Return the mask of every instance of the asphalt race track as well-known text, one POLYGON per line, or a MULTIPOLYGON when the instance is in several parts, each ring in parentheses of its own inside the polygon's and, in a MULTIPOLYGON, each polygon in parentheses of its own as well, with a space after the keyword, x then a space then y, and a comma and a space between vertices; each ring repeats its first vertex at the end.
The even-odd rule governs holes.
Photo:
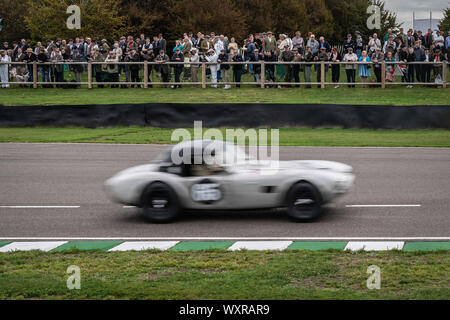
POLYGON ((353 191, 326 210, 325 216, 317 222, 304 224, 291 222, 282 211, 252 212, 188 213, 176 223, 161 225, 147 223, 139 214, 139 210, 112 203, 102 191, 103 181, 118 171, 134 165, 147 163, 164 150, 166 146, 141 145, 64 144, 0 144, 0 239, 9 237, 26 238, 38 237, 43 238, 98 238, 102 237, 113 238, 244 238, 248 237, 265 238, 376 237, 384 238, 405 237, 450 237, 450 150, 433 148, 332 148, 288 147, 280 148, 280 160, 315 159, 344 162, 354 167, 357 179, 353 191))

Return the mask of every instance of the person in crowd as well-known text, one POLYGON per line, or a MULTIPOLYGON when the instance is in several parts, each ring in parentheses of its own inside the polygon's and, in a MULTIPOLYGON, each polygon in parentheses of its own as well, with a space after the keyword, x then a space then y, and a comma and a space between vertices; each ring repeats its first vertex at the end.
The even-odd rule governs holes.
POLYGON ((320 49, 325 48, 327 54, 331 53, 331 49, 332 49, 329 43, 325 39, 322 35, 319 39, 320 49))
POLYGON ((37 56, 42 51, 40 51, 42 47, 42 43, 38 41, 36 44, 36 46, 34 50, 34 54, 37 56))
MULTIPOLYGON (((197 81, 198 83, 198 75, 199 65, 195 63, 201 62, 196 48, 193 47, 190 52, 189 54, 189 58, 191 63, 190 68, 192 69, 190 70, 191 76, 191 81, 196 83, 197 81)), ((198 85, 194 85, 194 87, 198 87, 198 85)))
MULTIPOLYGON (((276 50, 277 49, 276 40, 271 31, 269 31, 268 33, 267 31, 267 36, 263 41, 263 51, 266 52, 270 51, 272 55, 276 50)), ((230 53, 231 55, 231 52, 230 53)))
MULTIPOLYGON (((281 54, 281 61, 286 62, 292 62, 294 59, 294 54, 290 49, 289 44, 285 44, 283 52, 281 54)), ((285 75, 284 82, 288 83, 292 82, 292 78, 293 66, 292 64, 285 64, 284 67, 285 71, 285 75)), ((285 87, 289 87, 291 86, 287 86, 285 87)))
POLYGON ((364 44, 361 36, 357 36, 355 46, 355 52, 358 57, 358 59, 362 56, 362 52, 364 49, 364 44))
MULTIPOLYGON (((450 60, 450 31, 448 31, 448 35, 445 41, 445 46, 447 54, 447 60, 450 60)), ((450 69, 450 65, 449 63, 449 67, 450 69)))
MULTIPOLYGON (((294 64, 292 67, 292 73, 294 80, 294 82, 299 83, 300 81, 300 77, 299 73, 304 71, 304 65, 302 64, 294 64)), ((303 62, 303 56, 299 53, 299 49, 294 47, 293 51, 294 55, 293 62, 298 63, 303 62)), ((299 88, 299 85, 295 85, 295 87, 299 88)))
POLYGON ((140 66, 137 64, 133 64, 140 61, 140 57, 137 51, 136 47, 132 47, 130 54, 127 57, 125 61, 127 62, 134 63, 129 65, 130 75, 132 84, 131 86, 132 88, 136 87, 134 83, 140 82, 139 74, 140 66))
MULTIPOLYGON (((119 42, 116 41, 113 46, 113 49, 112 49, 115 53, 116 56, 119 57, 119 61, 120 59, 123 55, 123 51, 121 47, 119 42)), ((125 49, 126 51, 126 48, 125 49)))
POLYGON ((289 38, 284 34, 280 34, 280 38, 281 42, 278 48, 280 51, 280 52, 284 51, 284 49, 287 45, 290 51, 293 49, 292 48, 292 42, 290 38, 289 38))
POLYGON ((428 29, 428 32, 425 34, 424 39, 423 46, 424 44, 425 48, 430 49, 434 41, 434 38, 432 29, 428 29))
MULTIPOLYGON (((181 82, 181 74, 183 71, 183 65, 179 64, 178 64, 173 65, 175 79, 176 84, 181 82)), ((184 56, 179 47, 175 47, 175 52, 172 57, 171 61, 179 63, 180 62, 184 62, 184 56)), ((181 85, 177 84, 172 86, 173 89, 180 88, 181 88, 181 85)))
POLYGON ((396 41, 399 42, 403 43, 404 45, 407 41, 407 36, 404 31, 404 28, 400 28, 399 31, 399 32, 396 37, 396 41))
POLYGON ((211 88, 217 88, 217 84, 218 80, 217 75, 219 69, 219 65, 217 64, 218 56, 212 48, 207 51, 205 56, 204 57, 207 62, 212 63, 208 65, 210 70, 211 76, 211 88))
MULTIPOLYGON (((104 77, 105 79, 104 72, 104 68, 107 66, 100 64, 94 64, 93 67, 94 73, 95 71, 95 76, 98 88, 104 88, 104 85, 98 83, 104 82, 104 77)), ((100 52, 99 47, 95 48, 93 53, 90 59, 91 59, 92 62, 99 63, 104 62, 104 60, 103 56, 100 52)))
MULTIPOLYGON (((414 61, 417 62, 424 62, 426 58, 425 53, 420 44, 420 40, 416 41, 413 49, 414 57, 414 61)), ((424 65, 420 64, 409 65, 410 68, 414 69, 415 74, 418 82, 425 82, 423 68, 424 70, 424 65)))
MULTIPOLYGON (((17 65, 16 68, 16 79, 20 82, 25 82, 28 80, 28 72, 26 66, 22 65, 17 65), (26 80, 24 81, 24 76, 27 75, 26 80), (21 81, 18 80, 20 79, 21 81)), ((24 54, 22 51, 22 50, 19 46, 17 49, 17 52, 14 57, 14 62, 23 62, 24 54)), ((21 87, 23 86, 21 85, 20 85, 21 87)))
POLYGON ((445 47, 445 40, 443 35, 444 34, 439 31, 436 32, 436 38, 435 36, 434 41, 440 48, 441 52, 445 52, 443 50, 445 47))
POLYGON ((335 83, 335 89, 339 88, 340 74, 341 65, 339 64, 334 64, 342 61, 342 56, 337 50, 337 48, 333 47, 332 50, 331 54, 329 58, 329 61, 333 63, 331 66, 332 72, 332 82, 335 83))
POLYGON ((11 63, 11 59, 8 55, 6 50, 2 49, 1 51, 0 49, 0 62, 5 64, 0 64, 0 77, 1 87, 4 88, 8 88, 10 87, 9 80, 9 66, 7 63, 11 63))
MULTIPOLYGON (((153 62, 155 58, 153 47, 146 47, 146 44, 144 44, 143 49, 140 54, 141 56, 141 60, 149 62, 153 62)), ((147 69, 148 67, 148 83, 149 83, 148 87, 151 88, 152 88, 151 81, 151 75, 153 70, 153 66, 152 64, 148 64, 147 69)))
POLYGON ((394 35, 391 35, 388 40, 389 41, 386 41, 383 48, 383 52, 385 55, 389 52, 390 52, 394 55, 396 53, 397 49, 397 43, 393 40, 395 39, 394 35))
POLYGON ((343 49, 345 53, 347 53, 349 48, 355 49, 355 44, 353 40, 352 39, 352 35, 350 34, 348 34, 346 39, 343 44, 343 49))
POLYGON ((395 71, 395 65, 390 63, 391 62, 395 62, 396 60, 391 51, 388 51, 385 56, 385 60, 386 64, 385 66, 386 70, 385 69, 386 75, 386 81, 390 82, 394 82, 395 80, 395 79, 393 75, 395 71))
MULTIPOLYGON (((159 53, 156 57, 154 61, 158 63, 159 71, 161 75, 162 82, 166 83, 170 82, 170 68, 168 64, 166 63, 170 61, 170 60, 169 56, 165 53, 164 49, 160 49, 159 53)), ((166 87, 169 85, 165 84, 164 86, 166 87)))
POLYGON ((228 64, 223 64, 230 61, 229 57, 225 49, 226 48, 222 48, 218 57, 217 61, 220 65, 220 68, 223 82, 225 82, 224 89, 227 90, 231 88, 231 85, 227 84, 230 82, 230 65, 228 64))
POLYGON ((108 82, 112 82, 111 88, 118 88, 119 86, 119 70, 118 66, 119 58, 115 53, 114 51, 110 51, 107 56, 105 60, 106 64, 108 62, 106 72, 108 75, 108 82))
POLYGON ((239 51, 239 48, 237 42, 236 42, 234 37, 232 37, 229 42, 227 50, 230 55, 230 60, 233 57, 235 52, 239 51))
POLYGON ((409 83, 408 74, 408 65, 406 64, 408 59, 408 49, 406 45, 402 45, 402 46, 398 55, 398 61, 401 62, 406 63, 404 64, 399 64, 398 66, 403 73, 402 79, 402 83, 403 82, 409 83))
POLYGON ((307 43, 307 46, 309 46, 313 55, 316 56, 318 56, 320 49, 320 43, 315 39, 315 35, 313 33, 310 37, 310 38, 307 43))
POLYGON ((41 75, 42 82, 50 82, 49 71, 49 66, 44 63, 48 63, 48 56, 46 51, 44 47, 41 46, 39 50, 39 54, 37 56, 37 60, 39 64, 38 67, 38 71, 41 75))
POLYGON ((349 47, 351 48, 348 48, 348 53, 344 55, 343 61, 345 62, 349 62, 349 64, 345 64, 345 69, 347 77, 347 82, 349 83, 348 87, 350 88, 354 88, 355 86, 356 85, 351 85, 351 83, 355 83, 356 73, 356 65, 352 63, 359 61, 357 55, 353 52, 353 48, 349 47))
POLYGON ((304 78, 306 83, 308 83, 306 86, 307 89, 311 88, 311 86, 309 83, 311 82, 311 78, 312 64, 307 64, 314 61, 314 56, 311 50, 311 47, 307 45, 306 48, 306 50, 303 61, 307 63, 306 65, 305 63, 304 72, 304 78))
POLYGON ((159 49, 164 51, 166 54, 167 50, 167 42, 164 38, 162 33, 161 32, 158 36, 159 49))
POLYGON ((371 76, 370 67, 370 61, 371 61, 366 50, 362 50, 361 56, 358 61, 364 63, 358 65, 359 73, 359 75, 361 79, 364 84, 361 86, 366 89, 366 84, 368 80, 371 76))
MULTIPOLYGON (((50 56, 50 59, 53 64, 51 67, 52 72, 51 72, 54 76, 54 81, 57 82, 64 82, 64 67, 63 63, 64 61, 63 57, 59 48, 55 45, 50 56)), ((61 84, 57 84, 56 87, 61 87, 61 84)))
MULTIPOLYGON (((234 81, 236 84, 236 88, 240 88, 241 77, 243 72, 243 64, 233 64, 233 77, 234 81)), ((240 51, 234 51, 234 56, 233 54, 232 61, 235 62, 243 62, 243 58, 239 52, 240 51)))
POLYGON ((384 55, 382 51, 381 52, 381 47, 377 47, 374 53, 372 54, 371 59, 373 64, 374 70, 375 75, 377 80, 377 83, 381 83, 382 81, 382 73, 380 72, 383 72, 381 62, 384 61, 384 55))
POLYGON ((255 48, 253 52, 250 56, 249 61, 251 62, 255 62, 255 63, 250 65, 252 65, 254 80, 255 78, 255 82, 259 83, 261 79, 261 66, 259 62, 263 60, 264 59, 262 55, 262 54, 259 53, 259 49, 257 48, 255 48))
MULTIPOLYGON (((432 64, 424 64, 423 67, 423 74, 422 79, 424 79, 424 82, 429 83, 431 82, 431 73, 433 69, 433 68, 432 64)), ((426 63, 433 62, 433 57, 429 49, 425 49, 424 51, 425 55, 425 59, 424 62, 426 63)))
MULTIPOLYGON (((324 62, 329 60, 329 57, 327 53, 326 52, 326 48, 324 47, 323 46, 320 50, 320 54, 314 57, 314 61, 320 62, 324 62)), ((322 75, 322 71, 321 64, 316 64, 317 67, 316 72, 317 70, 316 76, 317 74, 317 82, 321 82, 322 75)), ((328 66, 326 63, 325 68, 325 82, 326 80, 326 75, 328 71, 328 66)), ((321 85, 318 85, 318 88, 321 88, 321 85)))
POLYGON ((292 40, 292 42, 293 48, 297 48, 300 55, 303 55, 303 52, 304 40, 301 35, 301 33, 300 31, 296 31, 295 36, 292 40))
POLYGON ((413 84, 415 81, 415 65, 411 63, 416 62, 415 57, 414 47, 408 47, 408 54, 407 58, 408 66, 407 76, 408 82, 409 83, 408 88, 413 88, 413 84))
MULTIPOLYGON (((272 64, 267 64, 265 67, 266 72, 265 73, 266 81, 270 83, 274 83, 275 81, 275 65, 271 63, 272 64)), ((264 61, 267 62, 275 62, 277 61, 277 57, 273 54, 272 55, 272 51, 265 51, 264 54, 264 61)))
POLYGON ((445 61, 446 61, 445 57, 439 46, 437 46, 434 51, 432 55, 434 64, 433 67, 434 78, 436 83, 441 83, 445 80, 442 77, 442 73, 443 69, 441 64, 438 63, 445 61))
POLYGON ((394 36, 393 32, 391 28, 389 28, 386 35, 384 37, 384 42, 386 42, 390 39, 388 38, 394 37, 395 39, 395 34, 394 36))
MULTIPOLYGON (((76 64, 72 66, 75 77, 76 82, 78 83, 82 82, 82 75, 84 71, 84 66, 81 64, 76 64)), ((71 62, 80 63, 85 62, 83 61, 83 57, 78 49, 74 51, 74 56, 71 62)), ((81 88, 81 84, 77 84, 75 88, 79 89, 81 88)))
POLYGON ((381 42, 378 38, 378 37, 377 33, 374 33, 372 38, 371 39, 368 44, 369 50, 369 54, 372 55, 376 52, 377 48, 381 48, 382 47, 381 42))
MULTIPOLYGON (((192 42, 191 42, 186 34, 183 39, 182 42, 182 46, 181 53, 183 54, 184 58, 184 62, 188 63, 189 61, 189 54, 192 48, 192 42)), ((183 67, 183 80, 187 80, 191 78, 191 69, 189 64, 185 64, 183 67)))

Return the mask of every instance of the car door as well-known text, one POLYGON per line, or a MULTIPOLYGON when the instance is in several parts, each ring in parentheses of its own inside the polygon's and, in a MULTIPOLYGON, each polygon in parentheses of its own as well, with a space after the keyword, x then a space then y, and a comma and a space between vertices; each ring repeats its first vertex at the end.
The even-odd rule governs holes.
POLYGON ((230 175, 229 188, 233 191, 235 198, 235 202, 239 204, 240 209, 265 208, 270 208, 279 206, 280 198, 280 185, 282 182, 282 174, 270 174, 259 166, 249 166, 241 169, 230 175))

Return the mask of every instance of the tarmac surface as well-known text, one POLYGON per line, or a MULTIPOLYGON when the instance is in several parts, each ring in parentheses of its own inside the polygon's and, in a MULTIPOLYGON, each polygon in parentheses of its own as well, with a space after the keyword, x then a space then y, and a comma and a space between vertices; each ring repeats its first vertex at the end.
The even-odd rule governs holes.
POLYGON ((280 160, 328 160, 346 163, 354 167, 356 178, 355 184, 351 192, 326 209, 323 217, 315 223, 294 223, 280 210, 253 212, 186 213, 179 221, 171 224, 152 224, 145 221, 137 208, 128 208, 111 202, 103 191, 103 182, 120 170, 136 165, 148 163, 167 147, 162 145, 69 144, 68 144, 0 144, 0 239, 13 237, 26 238, 146 238, 176 239, 180 238, 274 238, 279 239, 302 238, 343 238, 450 237, 450 149, 426 148, 333 148, 311 147, 280 147, 280 160))

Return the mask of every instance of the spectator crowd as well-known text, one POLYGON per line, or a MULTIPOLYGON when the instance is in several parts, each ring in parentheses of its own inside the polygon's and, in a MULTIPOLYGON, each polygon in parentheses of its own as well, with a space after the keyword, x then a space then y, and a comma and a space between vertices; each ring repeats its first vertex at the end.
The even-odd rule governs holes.
MULTIPOLYGON (((269 87, 289 87, 285 83, 300 83, 301 73, 305 82, 310 83, 314 71, 316 75, 316 83, 320 82, 322 77, 320 63, 326 62, 325 74, 331 69, 332 81, 338 89, 341 76, 341 65, 330 62, 347 62, 343 66, 349 87, 354 87, 357 74, 365 86, 372 82, 381 82, 383 71, 387 82, 394 82, 396 77, 401 77, 401 81, 411 89, 415 83, 434 82, 438 84, 444 81, 440 62, 447 61, 450 56, 450 31, 446 34, 442 30, 435 33, 430 29, 425 35, 421 31, 409 30, 406 34, 402 28, 395 34, 390 28, 387 34, 380 37, 376 34, 365 40, 358 31, 349 35, 341 44, 331 45, 323 36, 317 37, 310 32, 304 38, 299 30, 292 37, 288 34, 275 35, 271 32, 250 34, 240 45, 235 38, 223 35, 196 33, 185 33, 182 38, 175 41, 173 48, 167 43, 162 34, 152 37, 141 35, 136 40, 133 36, 123 37, 111 43, 104 39, 100 40, 85 38, 48 40, 44 43, 38 41, 34 47, 25 40, 9 43, 5 42, 0 50, 0 80, 2 88, 9 88, 8 82, 17 82, 23 86, 29 86, 35 77, 41 76, 41 82, 58 82, 61 87, 66 80, 66 71, 72 71, 75 76, 75 82, 82 82, 82 76, 87 70, 87 64, 63 64, 69 62, 104 62, 108 64, 93 64, 93 74, 99 87, 104 87, 103 82, 110 82, 111 87, 128 87, 141 82, 140 72, 143 68, 142 61, 154 62, 148 65, 148 79, 151 88, 151 74, 155 74, 167 86, 174 76, 174 83, 185 81, 197 83, 200 63, 204 61, 208 62, 208 75, 211 87, 217 87, 222 81, 224 89, 230 89, 233 82, 239 89, 243 74, 250 74, 258 83, 261 79, 261 61, 271 62, 265 65, 265 81, 269 87), (274 62, 307 62, 307 64, 291 64, 279 65, 274 62), (38 62, 38 74, 34 74, 33 62, 38 62), (119 84, 123 73, 127 85, 119 84), (406 64, 412 62, 431 62, 431 64, 406 64), (142 64, 121 64, 120 62, 139 62, 142 64), (7 64, 12 62, 25 62, 21 65, 7 64), (227 64, 227 62, 244 62, 239 64, 227 64), (385 70, 382 70, 382 61, 385 61, 385 70), (178 62, 181 64, 168 64, 168 62, 178 62)), ((177 84, 170 86, 175 89, 182 86, 177 84)), ((49 83, 43 87, 52 87, 49 83)))

